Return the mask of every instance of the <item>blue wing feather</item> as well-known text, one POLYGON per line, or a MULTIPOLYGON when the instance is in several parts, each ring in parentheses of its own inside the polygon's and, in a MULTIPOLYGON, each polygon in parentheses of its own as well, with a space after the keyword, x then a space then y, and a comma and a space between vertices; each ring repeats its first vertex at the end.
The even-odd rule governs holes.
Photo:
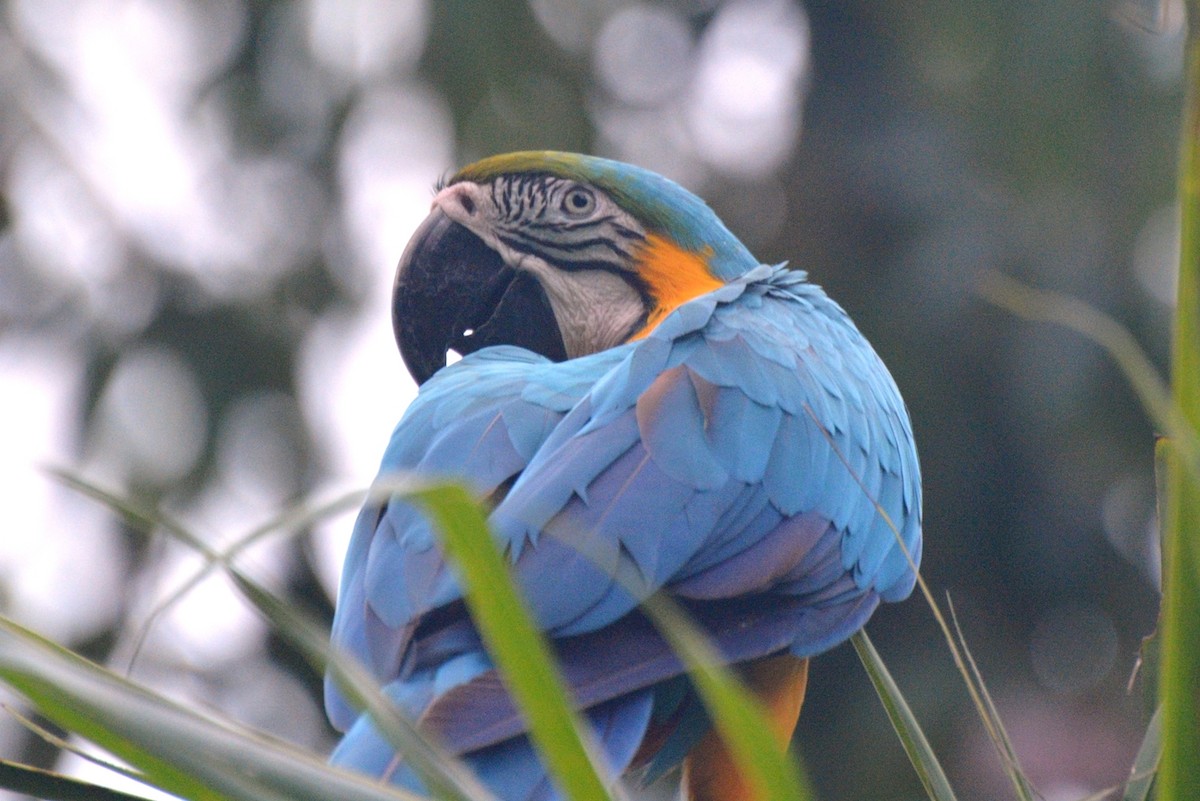
POLYGON ((682 367, 674 367, 662 373, 641 395, 636 404, 636 416, 640 438, 648 459, 672 480, 692 491, 717 489, 729 481, 729 472, 722 463, 722 458, 711 447, 707 434, 708 421, 687 370, 682 367))
MULTIPOLYGON (((664 644, 645 634, 639 670, 618 670, 597 657, 610 635, 636 616, 636 603, 659 588, 722 610, 747 595, 771 599, 753 612, 753 624, 724 626, 703 607, 723 652, 733 659, 750 659, 785 648, 802 657, 833 647, 862 625, 881 599, 896 600, 912 590, 913 573, 877 503, 894 523, 915 559, 920 557, 920 475, 906 411, 891 378, 847 316, 818 289, 780 267, 761 266, 715 291, 682 305, 642 341, 557 364, 512 347, 486 348, 441 371, 428 381, 392 436, 381 473, 417 468, 466 478, 480 495, 499 494, 490 519, 538 623, 562 646, 567 673, 579 698, 605 731, 616 773, 628 766, 649 721, 649 687, 678 675, 681 667, 664 644)), ((530 799, 551 792, 526 743, 476 638, 438 627, 461 593, 426 522, 402 501, 361 515, 347 559, 334 628, 334 643, 363 659, 386 684, 412 686, 403 694, 415 715, 439 722, 452 748, 464 751, 484 773, 513 770, 530 799)), ((326 689, 331 718, 343 729, 354 719, 334 688, 326 689)), ((335 759, 354 763, 353 747, 344 743, 335 759)), ((346 740, 370 740, 355 721, 346 740)))

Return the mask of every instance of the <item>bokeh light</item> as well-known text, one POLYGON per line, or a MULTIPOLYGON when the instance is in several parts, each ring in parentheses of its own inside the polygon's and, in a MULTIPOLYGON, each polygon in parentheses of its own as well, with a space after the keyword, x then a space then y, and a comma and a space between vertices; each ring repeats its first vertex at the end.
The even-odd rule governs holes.
POLYGON ((1031 635, 1030 647, 1034 674, 1043 687, 1057 693, 1076 694, 1089 690, 1099 684, 1113 667, 1117 653, 1117 636, 1110 618, 1095 606, 1067 605, 1049 610, 1037 623, 1031 635))
POLYGON ((89 451, 100 472, 127 480, 147 480, 168 485, 175 484, 196 466, 207 436, 208 415, 200 389, 191 371, 178 354, 162 348, 147 347, 126 353, 118 362, 102 392, 92 427, 92 440, 89 451))

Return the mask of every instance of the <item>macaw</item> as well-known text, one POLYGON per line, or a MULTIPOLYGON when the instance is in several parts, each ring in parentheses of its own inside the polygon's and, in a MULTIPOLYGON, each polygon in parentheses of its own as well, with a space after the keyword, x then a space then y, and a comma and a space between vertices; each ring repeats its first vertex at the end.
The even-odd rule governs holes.
MULTIPOLYGON (((649 170, 602 158, 555 152, 522 152, 488 158, 459 171, 437 190, 432 209, 401 257, 394 288, 392 321, 403 360, 420 387, 385 448, 380 475, 406 471, 458 478, 488 503, 490 524, 537 624, 555 646, 563 674, 601 749, 610 780, 650 781, 678 767, 686 799, 732 801, 750 797, 675 655, 639 611, 639 601, 662 591, 682 603, 766 705, 782 744, 793 734, 807 685, 808 659, 843 642, 864 625, 881 601, 900 601, 911 592, 921 551, 921 484, 911 422, 891 374, 843 310, 799 270, 760 263, 701 199, 649 170)), ((464 606, 461 588, 428 520, 410 504, 394 498, 362 508, 345 559, 332 634, 334 645, 367 665, 396 706, 465 760, 500 801, 558 798, 464 606)), ((331 761, 413 789, 422 787, 365 715, 354 711, 327 677, 326 706, 333 725, 345 733, 331 761)))

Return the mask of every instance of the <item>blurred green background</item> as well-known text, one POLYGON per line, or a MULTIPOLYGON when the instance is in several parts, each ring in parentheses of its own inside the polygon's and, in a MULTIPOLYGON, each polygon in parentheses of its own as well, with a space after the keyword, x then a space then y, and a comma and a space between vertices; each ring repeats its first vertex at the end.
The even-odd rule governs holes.
MULTIPOLYGON (((996 270, 1085 299, 1120 319, 1164 365, 1178 236, 1173 200, 1182 53, 1181 2, 899 0, 796 4, 780 0, 629 2, 618 0, 313 0, 291 3, 242 0, 11 0, 0 7, 0 611, 96 658, 125 669, 147 615, 197 564, 178 546, 126 532, 111 514, 49 482, 35 466, 59 463, 171 511, 223 544, 298 500, 366 485, 412 389, 392 344, 388 308, 391 273, 408 236, 426 213, 436 178, 480 156, 512 149, 565 148, 621 158, 664 172, 704 196, 762 260, 802 266, 850 312, 892 369, 912 411, 926 479, 926 577, 938 595, 947 591, 1031 779, 1049 801, 1076 799, 1124 779, 1145 723, 1145 680, 1126 690, 1140 640, 1154 628, 1158 576, 1151 431, 1126 384, 1096 346, 1063 329, 1023 322, 982 302, 972 291, 981 270, 996 270)), ((211 579, 155 624, 132 671, 136 678, 319 750, 333 743, 310 670, 279 644, 221 579, 211 579)), ((922 792, 849 646, 817 659, 797 741, 821 799, 918 799, 922 792)), ((920 716, 961 797, 1010 798, 1010 789, 923 602, 882 609, 868 628, 920 716)), ((296 540, 265 542, 245 562, 315 614, 326 616, 351 520, 343 516, 296 540)), ((0 718, 0 757, 49 762, 51 749, 0 718)))

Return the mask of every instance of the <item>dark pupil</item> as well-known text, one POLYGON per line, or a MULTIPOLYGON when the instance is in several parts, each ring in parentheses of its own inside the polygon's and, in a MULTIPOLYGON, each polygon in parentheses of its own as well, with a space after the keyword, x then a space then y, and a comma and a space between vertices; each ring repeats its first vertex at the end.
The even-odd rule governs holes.
POLYGON ((581 211, 588 207, 589 203, 589 199, 585 192, 576 191, 570 194, 568 198, 569 205, 574 209, 572 210, 581 211))

